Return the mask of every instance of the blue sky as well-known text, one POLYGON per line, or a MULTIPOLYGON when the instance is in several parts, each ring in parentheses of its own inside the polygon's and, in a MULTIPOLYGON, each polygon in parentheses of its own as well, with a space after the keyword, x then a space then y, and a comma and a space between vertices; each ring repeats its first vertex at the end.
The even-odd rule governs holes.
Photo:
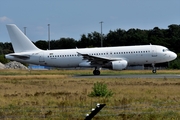
POLYGON ((6 24, 15 24, 23 31, 25 26, 27 35, 32 41, 43 40, 48 40, 48 28, 47 24, 50 24, 50 32, 51 30, 50 39, 56 40, 63 37, 68 37, 76 39, 74 40, 79 40, 82 34, 87 34, 95 31, 100 32, 101 30, 100 21, 103 21, 103 33, 106 34, 111 30, 115 30, 119 28, 127 30, 131 28, 148 29, 152 29, 156 27, 167 29, 169 24, 180 24, 180 0, 110 0, 48 0, 0 0, 0 42, 11 42, 6 29, 6 24))

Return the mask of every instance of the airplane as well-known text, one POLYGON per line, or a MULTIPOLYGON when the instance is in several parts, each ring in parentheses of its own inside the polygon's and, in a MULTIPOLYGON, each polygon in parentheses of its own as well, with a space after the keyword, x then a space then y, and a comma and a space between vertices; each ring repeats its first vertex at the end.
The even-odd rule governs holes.
POLYGON ((176 53, 175 53, 171 51, 167 48, 163 46, 157 45, 146 45, 128 46, 108 47, 86 48, 76 49, 78 48, 72 49, 49 50, 42 50, 36 47, 26 35, 14 24, 9 24, 7 25, 6 25, 12 44, 15 53, 11 53, 4 56, 7 58, 7 59, 25 63, 34 64, 45 66, 55 67, 62 68, 85 67, 96 68, 92 71, 94 75, 100 75, 100 72, 101 68, 107 68, 113 70, 122 70, 126 69, 129 65, 137 65, 152 64, 153 70, 151 72, 156 73, 155 63, 159 63, 168 62, 173 60, 177 57, 176 53))

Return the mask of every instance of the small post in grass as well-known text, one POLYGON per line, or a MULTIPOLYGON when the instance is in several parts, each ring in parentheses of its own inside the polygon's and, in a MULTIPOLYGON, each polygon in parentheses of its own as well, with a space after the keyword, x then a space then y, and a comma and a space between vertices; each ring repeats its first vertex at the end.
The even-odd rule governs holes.
POLYGON ((90 114, 86 114, 86 118, 83 120, 91 120, 103 107, 107 104, 99 104, 99 102, 96 106, 96 108, 92 108, 92 109, 90 114))

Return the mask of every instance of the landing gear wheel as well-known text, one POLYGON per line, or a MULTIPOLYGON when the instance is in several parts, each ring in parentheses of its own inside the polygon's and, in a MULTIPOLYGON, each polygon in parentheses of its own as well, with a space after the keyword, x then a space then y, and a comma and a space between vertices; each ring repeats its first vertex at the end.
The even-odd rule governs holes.
POLYGON ((100 71, 98 70, 94 70, 93 73, 95 75, 100 75, 100 71))
POLYGON ((152 73, 156 73, 156 69, 154 69, 153 68, 152 73))
POLYGON ((153 62, 152 66, 153 68, 152 73, 154 73, 155 75, 156 71, 155 64, 153 62))

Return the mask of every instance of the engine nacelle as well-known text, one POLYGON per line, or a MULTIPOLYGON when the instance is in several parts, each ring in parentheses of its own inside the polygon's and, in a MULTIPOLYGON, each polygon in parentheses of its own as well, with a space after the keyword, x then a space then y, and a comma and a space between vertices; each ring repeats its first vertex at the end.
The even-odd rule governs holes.
POLYGON ((128 64, 129 63, 125 60, 120 60, 122 61, 112 61, 111 63, 113 71, 114 70, 122 70, 126 68, 128 64))

